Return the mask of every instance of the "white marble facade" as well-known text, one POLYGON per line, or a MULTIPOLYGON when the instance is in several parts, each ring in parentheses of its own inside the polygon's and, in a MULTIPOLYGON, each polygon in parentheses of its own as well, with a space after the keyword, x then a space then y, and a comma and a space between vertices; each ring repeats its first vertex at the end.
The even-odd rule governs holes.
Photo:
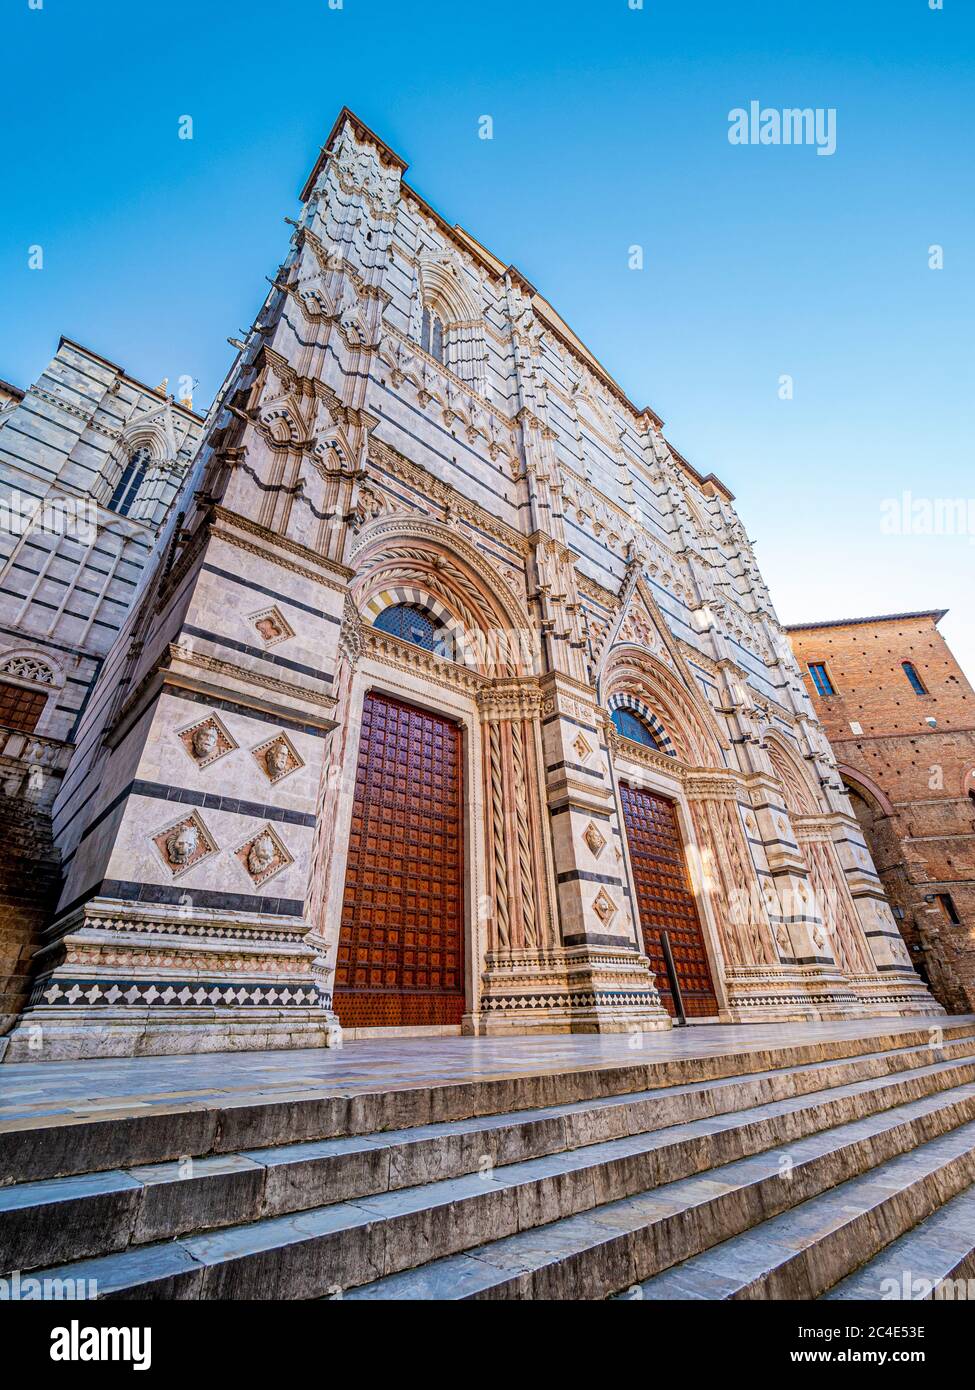
POLYGON ((909 962, 728 489, 675 452, 653 410, 634 406, 525 277, 433 211, 405 182, 405 163, 348 111, 342 112, 302 193, 302 212, 270 292, 209 417, 195 464, 85 707, 55 820, 68 875, 31 1005, 12 1036, 8 1057, 27 1058, 39 1024, 47 1057, 328 1044, 340 1035, 331 999, 362 700, 373 689, 446 713, 464 729, 467 1002, 463 1028, 470 1033, 649 1030, 670 1026, 639 941, 618 782, 655 789, 675 803, 723 1022, 936 1011, 909 962), (449 656, 426 651, 376 629, 374 619, 392 602, 414 602, 436 614, 454 639, 449 656), (610 716, 618 708, 634 709, 658 734, 657 750, 620 736, 610 716))

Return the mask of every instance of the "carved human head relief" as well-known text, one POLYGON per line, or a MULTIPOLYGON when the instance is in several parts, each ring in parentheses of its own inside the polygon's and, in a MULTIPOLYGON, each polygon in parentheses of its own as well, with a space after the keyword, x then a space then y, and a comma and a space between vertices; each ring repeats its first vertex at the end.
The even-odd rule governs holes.
POLYGON ((216 843, 198 813, 194 812, 160 831, 153 838, 153 842, 163 862, 174 878, 189 870, 217 851, 216 843))
POLYGON ((252 753, 259 768, 272 784, 278 783, 305 765, 290 739, 283 732, 254 748, 252 753))
POLYGON ((294 636, 294 631, 276 606, 272 606, 250 615, 249 620, 264 646, 269 647, 284 641, 294 636))
POLYGON ((192 744, 195 755, 200 759, 207 758, 216 749, 219 739, 219 735, 215 725, 207 724, 195 730, 192 736, 192 744))

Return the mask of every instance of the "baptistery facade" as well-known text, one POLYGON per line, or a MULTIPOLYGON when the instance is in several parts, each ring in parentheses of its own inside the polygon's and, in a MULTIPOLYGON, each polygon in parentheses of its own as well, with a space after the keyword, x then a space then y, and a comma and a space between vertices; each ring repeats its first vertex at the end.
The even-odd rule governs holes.
POLYGON ((727 487, 698 471, 667 442, 659 416, 635 406, 527 279, 437 213, 408 186, 405 162, 349 112, 343 110, 308 180, 286 257, 205 425, 195 464, 82 715, 72 764, 55 805, 55 830, 68 873, 28 1007, 11 1038, 8 1057, 29 1058, 31 1030, 41 1023, 46 1057, 326 1044, 371 1028, 475 1033, 645 1031, 687 1020, 761 1021, 937 1011, 907 953, 727 487))

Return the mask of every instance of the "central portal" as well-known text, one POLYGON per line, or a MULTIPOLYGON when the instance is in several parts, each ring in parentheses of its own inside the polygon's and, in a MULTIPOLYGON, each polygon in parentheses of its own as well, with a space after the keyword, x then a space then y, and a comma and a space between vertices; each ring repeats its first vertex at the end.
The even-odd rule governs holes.
POLYGON ((645 951, 651 963, 661 1001, 672 1016, 677 1015, 662 944, 662 932, 667 931, 686 1017, 711 1017, 719 1013, 702 929, 687 870, 674 802, 647 791, 621 783, 620 790, 645 951))
POLYGON ((365 697, 350 836, 345 889, 335 977, 335 1011, 345 1028, 460 1025, 465 1005, 463 958, 464 924, 461 729, 447 719, 372 692, 365 697))

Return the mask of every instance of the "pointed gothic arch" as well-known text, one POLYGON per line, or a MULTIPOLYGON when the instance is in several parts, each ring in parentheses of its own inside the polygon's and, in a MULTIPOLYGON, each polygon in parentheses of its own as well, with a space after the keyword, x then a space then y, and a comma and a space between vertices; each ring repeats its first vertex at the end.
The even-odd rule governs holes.
POLYGON ((765 747, 775 773, 783 790, 787 808, 791 814, 813 815, 821 810, 820 798, 799 755, 777 731, 769 730, 765 738, 765 747))
POLYGON ((724 764, 722 749, 727 745, 703 696, 685 686, 676 672, 642 648, 628 644, 614 647, 607 657, 603 675, 607 706, 610 710, 619 696, 626 696, 638 703, 633 708, 644 708, 652 713, 667 738, 666 752, 690 766, 722 768, 724 764))
POLYGON ((895 816, 895 809, 888 796, 874 779, 860 769, 856 769, 845 764, 837 764, 837 771, 843 783, 869 803, 874 803, 877 810, 884 816, 895 816))
POLYGON ((464 663, 489 676, 533 675, 537 669, 535 630, 525 607, 479 551, 447 526, 409 514, 379 517, 363 528, 349 562, 358 570, 352 593, 362 619, 370 624, 389 602, 419 602, 427 607, 452 631, 464 663))
POLYGON ((417 272, 420 298, 418 331, 421 348, 461 378, 473 390, 483 396, 486 388, 484 360, 486 352, 482 308, 461 270, 447 256, 435 257, 427 255, 422 258, 417 272))
POLYGON ((173 427, 169 401, 150 415, 140 417, 123 428, 110 453, 102 473, 100 501, 120 515, 130 515, 138 501, 146 480, 160 464, 173 462, 177 455, 177 443, 173 427))
POLYGON ((373 593, 360 611, 361 620, 373 627, 388 631, 380 622, 384 615, 398 608, 415 608, 426 614, 445 634, 444 644, 430 647, 435 653, 455 662, 477 669, 477 647, 470 639, 470 633, 463 623, 453 614, 443 601, 418 584, 392 584, 373 593))
POLYGON ((664 725, 658 716, 642 698, 629 692, 623 691, 610 696, 607 707, 611 714, 617 711, 632 711, 647 727, 653 738, 658 749, 676 759, 677 753, 664 725))

